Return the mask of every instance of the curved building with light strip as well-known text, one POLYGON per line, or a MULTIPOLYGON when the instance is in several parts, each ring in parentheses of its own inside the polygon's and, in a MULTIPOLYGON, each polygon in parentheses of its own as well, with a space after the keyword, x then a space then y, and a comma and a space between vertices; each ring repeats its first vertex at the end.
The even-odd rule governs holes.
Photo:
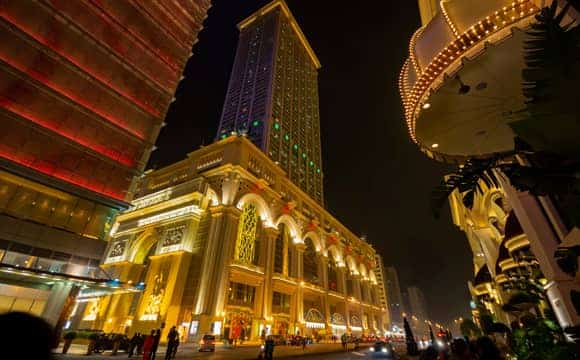
MULTIPOLYGON (((484 158, 514 150, 514 133, 509 124, 520 119, 525 112, 525 98, 522 90, 524 62, 524 42, 531 25, 542 8, 553 2, 542 0, 490 0, 486 1, 466 0, 418 0, 423 25, 411 36, 408 56, 400 72, 399 85, 409 137, 428 157, 446 163, 461 164, 471 158, 484 158)), ((497 172, 502 195, 513 209, 530 248, 517 248, 524 240, 505 239, 503 244, 496 227, 484 217, 476 222, 471 218, 476 209, 462 209, 461 200, 465 194, 454 193, 450 198, 455 223, 465 231, 473 249, 476 280, 471 289, 476 296, 485 296, 490 304, 502 304, 501 295, 488 287, 489 279, 496 283, 503 283, 523 263, 513 260, 531 251, 535 261, 524 265, 539 268, 546 281, 544 290, 562 328, 580 324, 580 310, 572 299, 580 292, 580 279, 563 272, 554 259, 554 251, 565 244, 580 244, 580 232, 564 221, 553 198, 517 191, 504 174, 497 172), (486 241, 480 241, 482 235, 486 241)), ((561 23, 567 24, 578 18, 578 13, 571 7, 561 23)), ((491 203, 477 203, 490 211, 498 208, 491 203)), ((561 10, 567 1, 556 1, 561 10)), ((495 217, 500 223, 506 219, 495 217)), ((519 158, 512 161, 526 162, 519 158)))

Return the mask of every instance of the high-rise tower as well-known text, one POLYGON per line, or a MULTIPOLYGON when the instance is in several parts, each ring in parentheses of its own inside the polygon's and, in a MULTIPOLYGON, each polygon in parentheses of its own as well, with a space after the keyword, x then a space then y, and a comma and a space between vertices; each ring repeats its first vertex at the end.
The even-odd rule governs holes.
POLYGON ((290 179, 319 203, 323 202, 319 107, 317 80, 320 63, 286 4, 283 0, 275 0, 238 24, 240 35, 235 59, 217 136, 218 139, 225 138, 234 132, 246 134, 251 140, 286 171, 290 179))

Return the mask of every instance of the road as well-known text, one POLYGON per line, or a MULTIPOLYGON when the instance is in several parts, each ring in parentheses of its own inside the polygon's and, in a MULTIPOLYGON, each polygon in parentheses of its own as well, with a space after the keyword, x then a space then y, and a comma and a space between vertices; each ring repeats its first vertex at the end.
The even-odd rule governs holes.
MULTIPOLYGON (((301 347, 279 346, 275 348, 274 359, 283 358, 310 359, 312 360, 321 359, 329 360, 356 359, 369 359, 373 358, 365 347, 357 351, 352 350, 347 352, 342 351, 340 344, 320 344, 318 345, 309 345, 304 352, 301 347)), ((246 346, 233 349, 219 348, 214 352, 199 352, 192 348, 186 347, 177 352, 176 360, 195 359, 222 360, 246 360, 257 359, 258 351, 258 347, 247 347, 246 346)), ((111 359, 110 352, 103 355, 97 355, 89 356, 78 354, 66 354, 68 355, 55 354, 55 358, 61 360, 98 360, 111 359)), ((157 360, 163 360, 165 354, 164 349, 160 349, 156 357, 157 360)), ((126 359, 127 355, 124 353, 119 353, 115 358, 126 359)), ((396 358, 402 360, 407 359, 404 355, 396 358)), ((142 357, 136 356, 132 359, 142 359, 142 357)))

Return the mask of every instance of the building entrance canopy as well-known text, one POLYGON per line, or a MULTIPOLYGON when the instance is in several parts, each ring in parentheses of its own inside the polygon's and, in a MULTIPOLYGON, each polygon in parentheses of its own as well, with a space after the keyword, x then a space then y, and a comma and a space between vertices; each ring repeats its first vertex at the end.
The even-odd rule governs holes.
POLYGON ((432 158, 450 162, 474 156, 484 156, 513 149, 514 134, 508 124, 521 119, 525 107, 522 92, 523 47, 526 30, 539 10, 532 0, 509 1, 503 0, 492 0, 483 2, 452 0, 441 2, 439 11, 430 22, 418 30, 411 39, 409 57, 402 70, 399 84, 405 111, 405 116, 411 138, 432 158))
POLYGON ((2 263, 0 266, 0 277, 4 283, 20 286, 47 290, 54 285, 58 283, 64 283, 79 287, 80 291, 76 299, 90 298, 108 295, 135 292, 141 292, 144 288, 144 284, 138 284, 134 285, 121 282, 115 279, 111 279, 105 272, 100 269, 91 276, 80 276, 37 269, 23 268, 16 266, 2 263))

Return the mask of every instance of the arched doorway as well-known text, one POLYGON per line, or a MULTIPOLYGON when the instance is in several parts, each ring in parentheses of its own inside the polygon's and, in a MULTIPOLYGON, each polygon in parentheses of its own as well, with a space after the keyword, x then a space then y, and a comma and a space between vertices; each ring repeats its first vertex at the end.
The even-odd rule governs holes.
POLYGON ((318 258, 313 241, 309 238, 306 238, 305 242, 306 248, 304 253, 303 262, 303 273, 304 281, 319 285, 320 285, 321 281, 318 272, 318 258))

